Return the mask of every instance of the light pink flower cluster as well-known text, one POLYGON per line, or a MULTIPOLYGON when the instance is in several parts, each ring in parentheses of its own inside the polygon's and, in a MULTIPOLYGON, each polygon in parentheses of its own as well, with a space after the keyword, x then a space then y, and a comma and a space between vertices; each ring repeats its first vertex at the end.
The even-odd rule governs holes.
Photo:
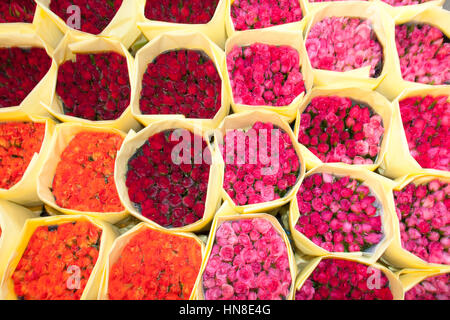
POLYGON ((300 5, 299 0, 235 0, 231 6, 231 18, 232 18, 235 30, 259 29, 299 21, 302 19, 302 11, 300 5))
POLYGON ((397 214, 400 223, 401 241, 403 248, 427 262, 441 264, 450 264, 450 256, 449 252, 450 244, 450 185, 436 179, 427 183, 416 185, 412 182, 399 191, 394 191, 394 196, 397 214))
POLYGON ((380 0, 392 6, 403 6, 420 4, 425 3, 432 0, 380 0))
POLYGON ((444 274, 428 278, 422 281, 409 290, 405 294, 405 300, 450 300, 450 273, 446 273, 448 274, 444 274))
POLYGON ((235 103, 258 106, 262 105, 277 106, 287 106, 299 95, 305 91, 303 76, 300 70, 299 54, 294 48, 287 46, 279 46, 256 43, 246 47, 235 46, 227 56, 227 67, 229 75, 234 99, 235 103))
POLYGON ((255 218, 251 219, 242 219, 234 221, 225 221, 217 228, 214 244, 202 278, 205 300, 285 300, 289 294, 292 282, 287 247, 284 241, 271 222, 263 218, 255 218))
POLYGON ((371 77, 378 77, 381 73, 383 65, 383 50, 380 44, 369 20, 359 18, 341 17, 327 17, 313 26, 308 34, 306 42, 306 48, 313 68, 341 72, 369 66, 371 67, 370 74, 371 77))
POLYGON ((395 33, 396 45, 400 60, 401 73, 404 80, 434 85, 450 84, 450 44, 447 37, 438 28, 423 24, 405 24, 396 26, 395 33))

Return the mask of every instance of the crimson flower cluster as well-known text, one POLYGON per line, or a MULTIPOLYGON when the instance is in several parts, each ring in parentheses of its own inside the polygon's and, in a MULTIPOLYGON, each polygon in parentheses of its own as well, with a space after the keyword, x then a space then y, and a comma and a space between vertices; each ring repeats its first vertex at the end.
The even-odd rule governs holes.
POLYGON ((325 259, 320 262, 316 268, 300 289, 296 293, 296 300, 393 300, 393 296, 389 285, 389 281, 385 274, 376 268, 352 261, 337 259, 325 259))
POLYGON ((278 46, 259 43, 255 43, 249 46, 243 47, 236 46, 231 50, 227 56, 227 68, 230 79, 234 101, 239 104, 251 105, 288 106, 299 95, 305 91, 303 76, 300 69, 299 53, 294 48, 287 46, 278 46))
POLYGON ((192 0, 185 1, 179 0, 147 0, 145 8, 145 17, 151 20, 175 23, 194 24, 207 24, 212 18, 216 10, 219 0, 204 0, 200 1, 192 0))
POLYGON ((369 187, 359 181, 348 176, 342 177, 324 173, 318 173, 305 178, 297 194, 297 198, 300 216, 296 224, 295 228, 317 245, 330 252, 368 252, 383 239, 382 222, 381 218, 382 206, 369 187))
POLYGON ((130 199, 142 215, 164 227, 180 227, 191 224, 202 218, 204 214, 211 160, 204 139, 185 130, 189 135, 189 139, 184 138, 181 143, 175 137, 174 130, 166 130, 150 137, 136 152, 129 160, 126 182, 130 199), (182 159, 177 158, 177 151, 173 149, 182 145, 183 153, 182 159), (202 155, 203 150, 207 150, 203 155, 203 161, 197 161, 198 154, 202 155), (201 149, 195 147, 201 138, 201 149), (190 154, 184 154, 185 150, 190 150, 190 154), (177 164, 178 160, 182 164, 177 164))
POLYGON ((450 300, 450 290, 449 286, 450 280, 450 273, 446 273, 448 274, 444 274, 427 278, 416 285, 405 293, 405 300, 450 300))
POLYGON ((424 97, 418 96, 406 98, 399 102, 401 116, 410 152, 416 161, 424 168, 429 168, 450 171, 450 141, 448 138, 450 135, 450 104, 448 95, 439 96, 435 97, 428 95, 424 97))
POLYGON ((32 0, 16 0, 12 1, 4 1, 0 2, 0 23, 12 23, 19 22, 30 23, 33 21, 34 15, 36 8, 36 3, 32 0))
POLYGON ((10 48, 0 48, 0 108, 19 106, 22 102, 47 73, 51 65, 51 59, 43 48, 25 48, 14 47, 10 48))
POLYGON ((441 264, 450 264, 450 256, 449 252, 450 244, 450 187, 448 183, 441 182, 436 179, 424 184, 417 184, 411 183, 399 191, 394 191, 394 198, 396 206, 397 215, 400 223, 401 242, 403 248, 427 262, 441 264))
POLYGON ((76 54, 76 61, 67 61, 60 66, 58 72, 58 79, 56 88, 56 92, 62 101, 64 114, 90 120, 114 120, 120 117, 130 103, 130 85, 127 62, 126 58, 119 54, 114 52, 103 52, 105 53, 87 54, 76 54))
POLYGON ((108 1, 100 0, 60 0, 54 1, 54 0, 50 2, 50 10, 60 17, 63 21, 67 21, 74 13, 67 8, 75 5, 81 9, 81 31, 93 34, 100 34, 108 25, 114 17, 116 13, 122 5, 123 0, 106 0, 108 1))
POLYGON ((160 54, 153 62, 149 64, 142 80, 142 88, 140 102, 140 109, 143 114, 180 114, 184 115, 188 118, 195 118, 212 119, 221 107, 222 81, 213 62, 204 52, 195 50, 187 50, 183 49, 168 52, 160 54))
POLYGON ((355 101, 349 98, 335 96, 314 97, 301 115, 298 141, 305 146, 323 162, 343 162, 349 164, 373 164, 376 160, 378 156, 382 139, 384 134, 383 122, 381 116, 373 112, 371 107, 363 103, 355 101))

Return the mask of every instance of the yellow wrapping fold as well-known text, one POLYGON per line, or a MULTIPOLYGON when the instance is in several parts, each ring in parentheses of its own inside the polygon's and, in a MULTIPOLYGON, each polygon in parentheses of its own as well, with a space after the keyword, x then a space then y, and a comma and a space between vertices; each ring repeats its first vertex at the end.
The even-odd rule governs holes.
POLYGON ((436 276, 445 274, 450 272, 450 267, 439 270, 425 270, 407 269, 401 270, 398 274, 400 280, 402 284, 404 293, 405 294, 416 285, 428 278, 436 276))
MULTIPOLYGON (((3 48, 17 47, 24 48, 29 48, 33 47, 45 49, 49 57, 52 58, 54 50, 52 46, 44 41, 36 32, 32 24, 21 24, 17 26, 12 24, 0 24, 0 47, 3 48)), ((45 109, 40 106, 40 101, 49 102, 51 94, 51 89, 47 84, 47 80, 50 76, 51 70, 55 65, 55 61, 52 59, 51 66, 48 72, 21 103, 20 105, 3 108, 0 108, 0 113, 19 111, 34 115, 49 116, 45 109)))
MULTIPOLYGON (((228 55, 231 50, 236 46, 249 46, 255 43, 261 43, 278 46, 286 45, 291 47, 299 53, 299 58, 301 70, 303 77, 306 94, 310 91, 313 85, 313 74, 304 43, 301 32, 288 31, 277 29, 262 29, 260 30, 250 30, 239 32, 227 40, 225 47, 225 54, 228 55)), ((296 116, 298 107, 305 97, 305 91, 296 97, 288 106, 253 106, 235 103, 229 75, 226 63, 225 62, 223 73, 226 75, 225 78, 226 85, 231 96, 231 102, 232 108, 235 113, 258 110, 271 111, 278 114, 289 122, 294 121, 296 116)))
POLYGON ((300 148, 300 144, 296 142, 296 139, 288 123, 279 116, 278 115, 268 111, 258 110, 260 111, 252 111, 234 114, 225 118, 218 128, 215 130, 214 137, 214 148, 217 153, 223 166, 225 166, 225 164, 219 148, 219 143, 222 142, 227 130, 250 129, 255 122, 271 123, 281 129, 289 135, 293 143, 293 146, 299 158, 300 164, 300 174, 296 183, 286 195, 282 198, 267 202, 252 204, 241 206, 236 205, 223 187, 223 181, 220 186, 221 188, 222 197, 234 211, 245 214, 259 212, 269 212, 279 208, 290 201, 294 198, 303 180, 306 171, 306 167, 303 153, 300 148))
POLYGON ((42 106, 53 116, 63 122, 68 122, 84 124, 90 124, 104 128, 112 128, 122 130, 126 132, 130 129, 138 130, 141 127, 131 113, 131 108, 129 105, 117 120, 94 121, 72 116, 65 115, 63 110, 62 101, 56 92, 56 88, 58 76, 58 70, 60 65, 67 61, 75 59, 76 54, 99 53, 108 51, 118 53, 126 58, 129 74, 130 88, 134 74, 134 59, 125 47, 119 41, 107 38, 102 38, 93 36, 86 34, 82 36, 76 34, 72 31, 69 31, 62 40, 54 53, 53 57, 56 63, 51 67, 49 76, 46 80, 46 85, 52 88, 51 98, 49 103, 41 102, 42 106))
POLYGON ((305 178, 317 173, 327 173, 340 176, 349 176, 354 179, 360 180, 371 189, 382 206, 381 218, 382 222, 383 239, 368 252, 330 252, 313 243, 310 239, 298 231, 295 227, 300 215, 296 196, 295 195, 290 205, 289 224, 292 237, 297 248, 303 253, 313 256, 327 256, 339 258, 346 258, 360 262, 369 264, 374 263, 379 259, 393 240, 394 234, 392 223, 393 216, 395 215, 395 210, 390 205, 388 197, 388 191, 394 186, 392 181, 374 173, 366 170, 343 164, 323 164, 310 171, 306 174, 305 178))
POLYGON ((423 88, 409 88, 404 90, 392 103, 393 109, 393 113, 391 129, 392 132, 389 137, 389 141, 385 157, 378 170, 382 174, 391 178, 398 178, 413 173, 418 173, 422 171, 421 167, 411 154, 409 148, 401 116, 399 102, 404 99, 417 96, 424 97, 428 95, 435 97, 442 95, 446 95, 449 96, 448 100, 450 103, 450 87, 446 88, 442 86, 435 86, 437 87, 423 88))
MULTIPOLYGON (((384 253, 383 258, 392 265, 398 268, 411 268, 418 269, 439 270, 443 268, 449 268, 448 265, 429 263, 411 253, 402 247, 400 231, 399 220, 394 210, 394 213, 392 217, 393 236, 393 240, 384 253)), ((423 184, 435 179, 449 183, 450 181, 450 172, 446 172, 434 170, 423 170, 419 173, 411 174, 395 180, 391 190, 385 195, 388 197, 389 203, 393 210, 396 208, 393 195, 393 192, 402 189, 410 183, 419 184, 423 184)))
MULTIPOLYGON (((327 86, 329 87, 313 88, 311 92, 307 95, 301 105, 300 105, 296 120, 294 133, 297 140, 299 135, 301 115, 308 106, 313 98, 321 96, 336 96, 348 98, 368 104, 374 111, 382 117, 385 130, 380 148, 379 154, 375 163, 370 165, 352 165, 372 171, 376 170, 381 164, 385 158, 388 149, 391 134, 392 110, 392 105, 387 99, 380 94, 370 90, 355 87, 327 86)), ((310 170, 317 166, 321 165, 323 162, 303 145, 301 145, 301 150, 305 158, 307 169, 310 170)))
POLYGON ((198 32, 205 35, 223 49, 226 39, 225 24, 226 2, 228 0, 219 0, 216 10, 211 20, 205 24, 193 24, 175 23, 160 21, 150 20, 145 17, 145 10, 146 0, 132 0, 135 1, 138 8, 138 16, 139 16, 137 25, 147 38, 151 40, 159 35, 163 33, 174 31, 193 32, 198 32))
POLYGON ((36 183, 38 174, 44 162, 46 156, 51 152, 50 145, 54 131, 55 123, 48 118, 37 116, 32 116, 19 111, 14 112, 0 113, 0 123, 5 122, 28 122, 45 123, 45 133, 39 153, 35 153, 32 158, 20 181, 10 188, 8 189, 4 189, 0 188, 0 199, 3 199, 27 206, 36 206, 42 203, 39 198, 37 192, 37 187, 36 183))
POLYGON ((328 17, 352 17, 366 19, 371 21, 372 27, 377 36, 379 42, 383 49, 383 66, 381 74, 376 78, 370 77, 370 66, 368 66, 344 72, 317 69, 313 69, 315 86, 326 86, 340 83, 344 86, 353 87, 357 87, 371 90, 375 89, 390 71, 389 67, 392 63, 391 35, 393 23, 389 15, 377 5, 371 2, 357 1, 341 1, 337 2, 333 2, 313 12, 308 19, 308 24, 306 31, 305 39, 307 39, 311 28, 318 22, 328 17))
POLYGON ((20 240, 19 235, 27 219, 34 218, 36 215, 29 210, 25 208, 7 201, 0 199, 0 227, 1 231, 0 240, 0 284, 7 266, 7 262, 15 247, 20 240))
POLYGON ((55 198, 52 192, 52 186, 55 173, 57 166, 61 159, 61 155, 75 135, 81 132, 106 132, 119 135, 125 139, 125 133, 116 129, 108 128, 99 128, 93 125, 70 123, 56 125, 55 133, 49 147, 52 152, 47 154, 43 166, 39 173, 37 181, 37 189, 38 195, 42 202, 48 206, 66 215, 74 215, 87 216, 111 223, 115 223, 127 217, 128 213, 126 209, 120 212, 84 212, 60 207, 55 201, 55 198))
MULTIPOLYGON (((351 258, 338 258, 350 261, 355 261, 361 263, 379 270, 388 278, 389 282, 389 286, 393 296, 393 300, 404 300, 404 294, 402 284, 399 279, 397 275, 382 265, 375 262, 370 263, 356 260, 351 258)), ((324 256, 315 258, 308 262, 304 267, 299 273, 296 280, 295 289, 294 296, 296 291, 300 290, 303 285, 323 259, 336 258, 332 256, 324 256)))
MULTIPOLYGON (((135 0, 123 0, 122 4, 116 13, 114 17, 103 31, 96 36, 103 37, 114 38, 119 40, 127 49, 133 42, 139 36, 140 32, 136 25, 137 21, 137 8, 135 0)), ((78 35, 89 35, 89 33, 74 29, 68 26, 64 20, 49 9, 51 0, 35 0, 38 6, 37 10, 41 10, 37 13, 41 16, 40 20, 50 20, 51 24, 47 22, 45 26, 49 27, 53 24, 59 28, 64 35, 70 30, 78 35)), ((47 29, 42 28, 42 32, 45 32, 47 29)))
MULTIPOLYGON (((202 259, 205 255, 205 245, 194 233, 187 233, 170 231, 157 225, 152 225, 142 222, 117 238, 114 242, 108 253, 106 264, 103 274, 98 297, 98 300, 109 300, 108 295, 109 272, 114 263, 119 259, 122 252, 126 245, 136 236, 145 229, 150 229, 176 236, 195 239, 201 247, 202 259)), ((191 293, 189 300, 196 300, 196 295, 195 295, 198 284, 201 281, 200 272, 191 293)))
POLYGON ((234 221, 242 219, 251 219, 262 218, 268 220, 273 226, 285 242, 287 250, 292 282, 290 292, 286 300, 292 300, 295 296, 295 289, 294 284, 297 272, 297 268, 294 254, 287 235, 278 221, 274 216, 264 213, 260 213, 241 215, 234 210, 228 203, 224 203, 217 212, 211 227, 206 246, 206 254, 203 260, 200 272, 199 281, 196 294, 199 300, 205 300, 202 283, 202 276, 204 272, 210 256, 212 248, 214 244, 216 231, 221 224, 226 221, 234 221))
POLYGON ((114 240, 117 236, 117 232, 116 228, 108 223, 100 221, 90 217, 82 216, 56 216, 43 218, 27 219, 20 235, 19 242, 16 244, 14 252, 10 257, 2 282, 0 294, 0 299, 11 300, 18 300, 14 290, 14 285, 12 276, 20 260, 28 245, 30 239, 37 228, 41 226, 59 225, 76 221, 87 221, 93 224, 102 230, 100 241, 99 253, 98 258, 83 292, 81 296, 81 300, 95 300, 98 294, 102 275, 106 262, 108 253, 112 245, 114 240))
MULTIPOLYGON (((135 208, 130 199, 128 193, 128 189, 126 186, 126 176, 128 169, 128 161, 143 144, 152 136, 160 132, 173 129, 185 129, 197 135, 202 136, 205 141, 208 142, 209 136, 205 133, 204 129, 189 122, 181 120, 174 119, 162 121, 154 122, 144 129, 137 133, 131 130, 126 137, 122 146, 118 153, 115 165, 114 175, 118 193, 122 203, 133 216, 147 223, 152 226, 159 226, 157 223, 145 217, 135 208)), ((213 152, 212 148, 208 144, 211 154, 212 162, 210 168, 209 178, 203 218, 191 224, 177 228, 170 228, 170 230, 180 232, 194 232, 207 230, 216 211, 220 207, 221 197, 220 192, 223 181, 223 174, 224 168, 219 155, 213 152)))
POLYGON ((394 18, 399 15, 407 15, 412 14, 416 11, 424 10, 428 8, 435 8, 442 7, 446 0, 433 0, 425 2, 419 4, 400 6, 393 6, 387 3, 380 0, 369 0, 373 1, 382 7, 386 11, 394 18))
POLYGON ((142 124, 147 125, 157 121, 177 119, 187 121, 205 128, 216 128, 226 115, 228 115, 230 107, 229 94, 224 80, 225 74, 224 72, 225 58, 223 51, 203 34, 196 32, 178 32, 165 33, 158 36, 141 49, 136 53, 136 69, 133 80, 131 106, 132 113, 142 124), (222 87, 221 106, 213 119, 195 119, 187 118, 183 115, 150 115, 142 114, 140 107, 140 101, 142 86, 142 80, 148 66, 156 57, 165 52, 176 49, 181 49, 202 50, 214 63, 222 81, 222 87))
MULTIPOLYGON (((262 29, 266 30, 282 30, 297 31, 303 32, 307 22, 306 18, 309 12, 307 2, 307 0, 299 0, 300 5, 302 12, 302 20, 295 22, 284 24, 274 26, 262 29)), ((231 7, 235 0, 226 0, 226 9, 225 24, 227 36, 231 37, 238 33, 243 32, 235 30, 233 21, 231 17, 231 7)))
POLYGON ((399 12, 397 16, 394 19, 394 23, 390 25, 389 37, 388 42, 391 51, 387 54, 392 58, 387 61, 385 65, 389 71, 387 75, 381 83, 377 90, 389 99, 392 100, 398 96, 404 89, 416 88, 420 89, 433 88, 440 88, 450 91, 450 85, 432 85, 403 80, 400 65, 400 61, 397 50, 395 40, 395 25, 398 25, 410 22, 428 24, 438 28, 448 37, 450 37, 450 12, 436 7, 432 7, 430 8, 420 8, 415 10, 407 8, 399 12))

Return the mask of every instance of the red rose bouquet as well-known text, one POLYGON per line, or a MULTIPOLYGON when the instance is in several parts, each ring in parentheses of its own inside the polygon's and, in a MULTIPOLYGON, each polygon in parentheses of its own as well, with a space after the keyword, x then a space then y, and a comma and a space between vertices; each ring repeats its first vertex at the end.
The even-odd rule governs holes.
POLYGON ((36 8, 36 3, 32 0, 19 0, 11 1, 2 1, 0 4, 0 23, 13 23, 17 22, 32 23, 34 16, 36 8))
POLYGON ((190 0, 186 1, 176 0, 146 0, 145 11, 145 17, 150 20, 151 20, 175 23, 192 24, 206 24, 211 20, 215 12, 219 2, 219 0, 204 0, 200 1, 190 0))

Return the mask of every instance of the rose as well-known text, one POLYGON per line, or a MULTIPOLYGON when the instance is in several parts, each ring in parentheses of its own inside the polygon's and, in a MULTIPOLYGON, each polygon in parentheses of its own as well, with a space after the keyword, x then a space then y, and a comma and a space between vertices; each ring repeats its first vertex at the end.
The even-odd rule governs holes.
POLYGON ((450 276, 449 273, 430 277, 423 280, 410 289, 405 293, 405 300, 450 300, 450 293, 448 285, 450 276))
POLYGON ((22 22, 31 23, 33 20, 36 7, 36 3, 32 0, 16 0, 14 1, 4 1, 0 3, 0 23, 9 23, 22 22))
POLYGON ((212 18, 216 10, 219 0, 186 1, 176 0, 147 0, 145 8, 145 16, 147 19, 174 23, 195 24, 204 24, 209 22, 212 18))

